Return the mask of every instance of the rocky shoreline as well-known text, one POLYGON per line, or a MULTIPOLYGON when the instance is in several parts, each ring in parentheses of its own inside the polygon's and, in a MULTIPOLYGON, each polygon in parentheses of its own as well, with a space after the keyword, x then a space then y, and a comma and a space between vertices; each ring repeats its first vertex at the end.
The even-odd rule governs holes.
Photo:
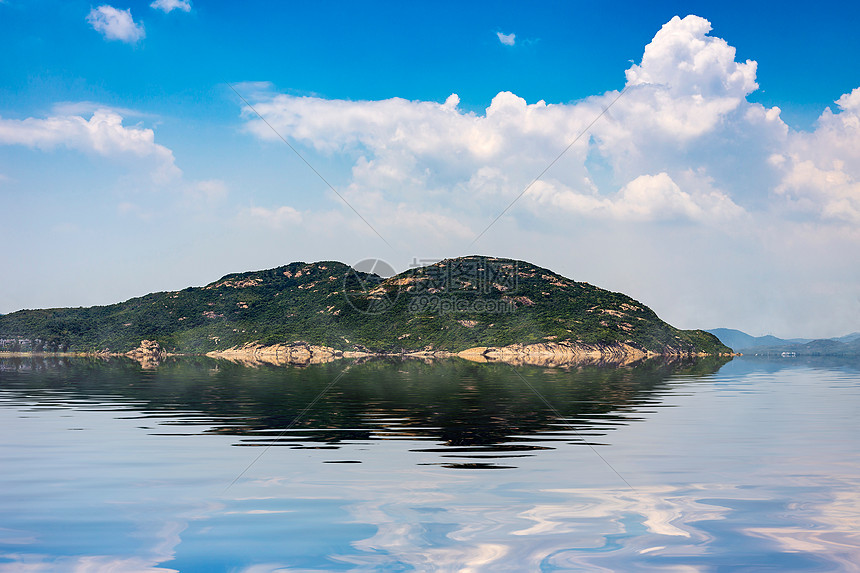
POLYGON ((458 352, 429 349, 419 351, 391 353, 366 351, 346 351, 324 346, 317 346, 302 342, 266 346, 259 344, 249 344, 220 351, 209 352, 205 356, 229 360, 248 365, 304 365, 325 363, 344 358, 397 357, 429 360, 454 357, 480 363, 505 363, 513 365, 528 365, 548 367, 558 367, 589 364, 626 365, 661 356, 669 358, 700 357, 709 356, 704 353, 669 352, 661 354, 642 350, 626 344, 577 344, 564 342, 554 343, 515 344, 501 347, 474 347, 458 352))
MULTIPOLYGON (((437 359, 456 357, 478 363, 504 363, 516 366, 560 367, 590 365, 626 366, 651 358, 662 357, 670 359, 709 356, 704 353, 667 352, 657 353, 642 350, 627 344, 587 344, 564 342, 517 344, 499 347, 474 347, 458 352, 453 352, 429 348, 419 351, 390 353, 365 350, 342 350, 299 341, 267 346, 256 343, 205 353, 207 357, 227 360, 248 366, 274 365, 279 366, 303 366, 326 363, 342 359, 359 359, 393 357, 431 361, 437 359)), ((91 353, 72 352, 60 353, 40 353, 49 356, 92 357, 127 357, 139 362, 143 368, 154 368, 166 358, 185 355, 169 353, 155 341, 143 340, 139 347, 125 353, 117 353, 106 351, 91 353)), ((34 356, 38 353, 0 352, 0 357, 17 357, 34 356)))
POLYGON ((76 351, 54 352, 44 352, 0 351, 0 358, 22 358, 43 357, 62 358, 66 357, 73 358, 100 358, 127 357, 139 362, 143 368, 153 368, 166 358, 180 355, 167 352, 156 341, 143 340, 138 347, 128 352, 123 353, 113 352, 108 349, 95 352, 80 352, 76 351))

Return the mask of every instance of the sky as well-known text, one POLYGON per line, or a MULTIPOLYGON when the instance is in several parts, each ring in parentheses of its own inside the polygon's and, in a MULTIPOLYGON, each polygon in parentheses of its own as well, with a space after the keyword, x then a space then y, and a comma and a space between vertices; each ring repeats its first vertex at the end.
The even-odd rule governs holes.
POLYGON ((21 309, 109 304, 153 292, 207 284, 230 272, 270 268, 296 261, 383 259, 397 270, 446 257, 480 254, 526 260, 569 277, 633 296, 678 328, 737 328, 754 335, 833 337, 860 330, 860 34, 860 4, 846 3, 822 11, 807 3, 663 2, 414 3, 133 1, 0 0, 0 314, 21 309))

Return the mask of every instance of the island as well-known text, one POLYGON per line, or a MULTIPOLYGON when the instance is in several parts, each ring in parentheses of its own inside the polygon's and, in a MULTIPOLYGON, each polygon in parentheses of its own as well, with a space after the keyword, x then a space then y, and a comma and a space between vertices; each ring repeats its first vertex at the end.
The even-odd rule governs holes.
POLYGON ((524 261, 475 255, 441 260, 385 278, 336 261, 296 262, 272 269, 231 274, 205 286, 149 294, 110 306, 23 310, 0 316, 0 352, 67 352, 93 354, 125 354, 141 358, 186 354, 278 363, 307 363, 341 358, 383 355, 432 357, 456 355, 469 360, 553 364, 583 360, 627 362, 653 356, 679 356, 730 355, 733 351, 708 331, 678 329, 661 320, 650 308, 629 296, 577 281, 524 261))

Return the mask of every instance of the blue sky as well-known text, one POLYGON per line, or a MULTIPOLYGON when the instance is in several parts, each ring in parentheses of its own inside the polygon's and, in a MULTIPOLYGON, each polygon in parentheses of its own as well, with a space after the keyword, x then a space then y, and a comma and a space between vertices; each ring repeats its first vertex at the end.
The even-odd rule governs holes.
POLYGON ((93 3, 5 0, 0 7, 0 210, 2 214, 0 312, 39 307, 106 304, 150 292, 206 283, 230 272, 275 266, 298 260, 383 258, 403 270, 414 260, 478 253, 527 259, 579 280, 631 294, 679 327, 730 327, 785 336, 834 336, 860 329, 860 91, 859 6, 849 5, 824 11, 799 3, 474 3, 216 3, 187 1, 93 3), (386 246, 239 98, 228 81, 392 244, 386 246), (627 86, 619 101, 474 245, 471 241, 627 86))

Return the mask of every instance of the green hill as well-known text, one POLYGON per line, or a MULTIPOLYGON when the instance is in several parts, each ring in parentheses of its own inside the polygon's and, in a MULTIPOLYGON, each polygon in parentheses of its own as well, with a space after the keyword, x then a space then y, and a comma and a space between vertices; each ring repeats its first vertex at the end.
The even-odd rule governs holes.
POLYGON ((476 346, 502 346, 516 343, 565 342, 605 345, 626 344, 656 353, 725 353, 731 351, 714 336, 701 330, 681 331, 660 320, 652 310, 632 298, 569 279, 526 262, 475 256, 447 260, 386 278, 357 271, 340 262, 295 263, 268 270, 232 274, 206 286, 151 294, 109 306, 19 311, 0 317, 0 338, 6 350, 15 345, 23 350, 128 351, 147 338, 176 353, 201 353, 256 342, 266 345, 297 341, 343 349, 395 352, 427 349, 457 351, 476 346))

